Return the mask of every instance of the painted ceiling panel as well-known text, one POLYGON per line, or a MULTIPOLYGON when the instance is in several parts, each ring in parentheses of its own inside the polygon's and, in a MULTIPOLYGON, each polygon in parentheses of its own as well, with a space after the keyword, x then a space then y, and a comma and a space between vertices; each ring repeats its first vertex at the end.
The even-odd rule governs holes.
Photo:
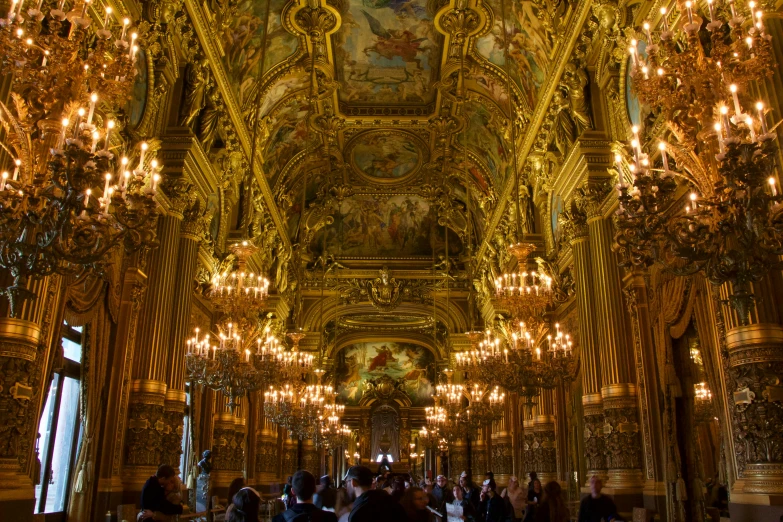
POLYGON ((338 93, 341 112, 352 115, 391 114, 429 114, 433 112, 437 92, 433 84, 437 81, 442 49, 442 38, 436 31, 432 22, 433 14, 424 0, 347 0, 342 15, 342 27, 332 36, 336 77, 341 87, 338 93))

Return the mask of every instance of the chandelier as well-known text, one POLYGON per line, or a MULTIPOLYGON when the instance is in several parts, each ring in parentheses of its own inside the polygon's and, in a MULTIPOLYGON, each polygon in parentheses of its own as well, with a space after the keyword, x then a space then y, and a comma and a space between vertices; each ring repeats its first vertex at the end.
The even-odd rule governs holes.
POLYGON ((321 426, 318 439, 319 445, 323 446, 332 452, 341 447, 347 447, 352 439, 352 431, 348 426, 341 423, 345 406, 335 402, 324 404, 324 409, 321 421, 321 426))
POLYGON ((499 386, 491 387, 473 382, 473 385, 467 387, 467 394, 469 398, 469 406, 465 410, 462 416, 462 421, 470 434, 474 434, 480 429, 502 419, 504 414, 505 406, 505 393, 501 393, 499 386))
POLYGON ((639 127, 632 127, 631 155, 623 150, 615 156, 619 175, 616 243, 626 265, 646 267, 658 262, 678 276, 701 272, 713 285, 731 284, 728 302, 734 307, 742 324, 747 324, 754 297, 751 284, 760 280, 783 253, 783 198, 776 187, 775 158, 778 150, 774 133, 768 124, 765 103, 751 97, 757 83, 772 75, 771 38, 764 29, 763 14, 752 0, 745 7, 728 1, 728 9, 717 9, 710 0, 702 14, 711 21, 703 26, 696 5, 686 1, 680 25, 669 28, 665 9, 661 8, 663 28, 655 40, 653 23, 645 23, 647 57, 638 52, 636 40, 630 42, 632 89, 644 105, 662 109, 661 119, 668 132, 658 143, 649 143, 654 131, 647 128, 647 141, 641 137, 639 127))
POLYGON ((270 386, 268 391, 264 395, 264 413, 272 422, 286 429, 291 436, 297 439, 317 439, 320 431, 325 404, 334 401, 335 394, 331 386, 315 385, 307 385, 296 383, 288 383, 278 387, 270 386))
POLYGON ((530 243, 517 243, 509 246, 509 252, 514 255, 517 260, 517 272, 505 273, 495 280, 495 298, 502 307, 508 310, 515 319, 530 322, 538 320, 554 300, 554 296, 551 277, 535 270, 527 270, 531 255, 537 246, 530 243))
POLYGON ((243 317, 249 314, 256 317, 267 299, 270 285, 269 280, 259 274, 255 274, 247 268, 248 260, 259 251, 258 247, 246 240, 228 247, 236 259, 237 270, 228 270, 219 271, 213 276, 208 296, 216 309, 233 318, 243 317))
POLYGON ((573 378, 575 366, 570 335, 561 331, 559 323, 555 325, 556 333, 545 338, 545 346, 537 342, 540 330, 529 329, 526 323, 519 321, 510 332, 510 343, 488 330, 483 333, 483 339, 478 335, 470 336, 475 348, 456 354, 456 367, 467 372, 471 379, 485 387, 501 387, 509 391, 515 391, 527 397, 535 396, 539 389, 550 389, 555 387, 560 380, 573 378))
POLYGON ((203 384, 214 390, 219 391, 229 398, 228 408, 233 412, 236 406, 236 399, 243 396, 248 392, 259 389, 276 378, 288 355, 274 337, 270 336, 263 340, 259 336, 255 343, 242 338, 234 327, 233 323, 228 323, 225 332, 221 331, 214 345, 208 333, 200 338, 200 328, 195 328, 195 336, 187 341, 186 364, 189 379, 196 384, 203 384))
POLYGON ((24 1, 12 2, 7 18, 0 21, 0 64, 12 80, 11 104, 0 104, 0 124, 5 132, 5 150, 12 159, 11 169, 0 174, 0 265, 11 273, 14 283, 2 290, 9 300, 13 317, 22 301, 36 297, 25 288, 26 281, 56 274, 102 273, 110 257, 108 251, 121 246, 130 252, 154 246, 157 220, 156 192, 161 170, 149 143, 133 144, 122 139, 118 115, 129 99, 134 83, 138 33, 128 31, 130 20, 124 19, 121 28, 113 23, 112 9, 108 6, 101 29, 88 31, 93 22, 86 14, 87 1, 67 14, 57 7, 45 12, 42 2, 23 11, 24 1))
POLYGON ((711 422, 715 417, 712 401, 712 394, 706 382, 701 382, 693 385, 694 387, 694 417, 697 423, 711 422))

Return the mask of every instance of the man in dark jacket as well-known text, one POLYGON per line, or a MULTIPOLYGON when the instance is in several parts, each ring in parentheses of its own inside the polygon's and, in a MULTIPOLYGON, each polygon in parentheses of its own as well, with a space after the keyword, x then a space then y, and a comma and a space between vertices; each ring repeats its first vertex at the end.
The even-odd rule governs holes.
POLYGON ((314 476, 309 472, 305 470, 299 470, 293 475, 291 484, 292 494, 296 499, 296 504, 287 509, 273 518, 273 522, 337 522, 337 518, 334 513, 320 510, 313 503, 313 497, 316 487, 316 481, 314 476))
POLYGON ((473 507, 476 512, 479 512, 480 494, 480 489, 475 486, 472 481, 471 476, 467 474, 467 472, 463 471, 459 479, 459 486, 463 489, 464 497, 473 507))
POLYGON ((505 511, 503 499, 496 493, 496 483, 492 479, 485 480, 481 491, 479 512, 485 522, 503 522, 505 515, 505 511))
POLYGON ((398 522, 407 520, 406 513, 398 503, 394 502, 391 496, 384 491, 372 489, 373 473, 369 468, 362 466, 354 466, 349 469, 344 478, 344 482, 348 493, 355 498, 354 505, 348 518, 349 522, 398 522))
POLYGON ((432 495, 435 499, 435 506, 432 506, 441 513, 445 513, 445 504, 453 501, 454 499, 452 489, 448 487, 448 481, 444 475, 438 475, 436 479, 436 483, 432 490, 432 495))
POLYGON ((320 509, 328 508, 332 510, 335 506, 336 500, 336 489, 332 485, 330 477, 327 474, 319 478, 319 484, 313 497, 313 504, 320 509))
POLYGON ((600 477, 593 475, 590 479, 589 484, 591 493, 581 501, 578 518, 579 522, 597 522, 604 521, 611 522, 619 520, 616 507, 611 498, 601 493, 603 483, 600 477))
POLYGON ((178 515, 183 513, 183 506, 169 502, 166 498, 166 488, 171 482, 176 480, 176 473, 172 466, 168 465, 161 465, 154 476, 150 477, 143 486, 141 498, 141 510, 145 513, 144 518, 151 518, 154 512, 158 512, 168 515, 178 515))

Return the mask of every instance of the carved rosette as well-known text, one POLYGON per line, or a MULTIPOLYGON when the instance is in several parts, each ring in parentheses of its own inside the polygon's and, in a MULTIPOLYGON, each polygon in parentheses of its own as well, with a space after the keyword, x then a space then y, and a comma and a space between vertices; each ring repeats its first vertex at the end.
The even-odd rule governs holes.
POLYGON ((532 445, 532 451, 533 467, 529 469, 537 471, 540 480, 544 484, 551 480, 556 480, 557 476, 557 462, 556 447, 555 420, 554 416, 548 415, 540 415, 535 418, 533 430, 532 445))
POLYGON ((604 420, 603 429, 606 463, 609 479, 613 487, 630 487, 639 486, 643 480, 642 475, 643 464, 642 457, 642 446, 636 394, 616 397, 611 397, 604 396, 604 420))
POLYGON ((738 327, 729 331, 726 336, 729 358, 730 373, 733 383, 730 400, 734 410, 733 436, 737 462, 744 471, 745 480, 744 493, 777 494, 783 493, 783 387, 780 383, 783 379, 783 328, 777 325, 758 324, 738 327))
MULTIPOLYGON (((606 468, 604 430, 604 414, 602 402, 597 402, 583 403, 584 413, 584 438, 585 456, 588 472, 588 476, 595 474, 601 476, 605 475, 606 468)), ((583 399, 591 396, 586 396, 583 399)))

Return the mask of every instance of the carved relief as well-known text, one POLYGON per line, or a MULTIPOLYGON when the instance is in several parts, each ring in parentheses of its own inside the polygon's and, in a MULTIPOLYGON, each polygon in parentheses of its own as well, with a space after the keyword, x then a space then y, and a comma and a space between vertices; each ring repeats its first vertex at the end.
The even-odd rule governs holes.
POLYGON ((584 439, 585 455, 588 472, 607 469, 605 454, 604 423, 604 416, 603 412, 590 414, 585 410, 584 425, 584 439))
POLYGON ((167 434, 171 432, 171 428, 167 421, 163 406, 158 404, 147 404, 140 402, 132 402, 128 409, 127 433, 125 439, 125 464, 131 466, 144 466, 157 467, 163 462, 164 454, 164 441, 167 434))
POLYGON ((603 430, 607 468, 614 470, 636 470, 642 468, 642 450, 637 408, 634 406, 618 408, 605 408, 603 430))
MULTIPOLYGON (((0 459, 15 459, 18 464, 20 472, 26 472, 28 448, 34 436, 36 425, 35 412, 36 408, 32 407, 32 399, 37 397, 39 393, 38 365, 35 361, 7 356, 0 356, 0 459)), ((12 343, 4 342, 0 346, 0 351, 5 352, 15 350, 15 346, 7 346, 12 343)))

